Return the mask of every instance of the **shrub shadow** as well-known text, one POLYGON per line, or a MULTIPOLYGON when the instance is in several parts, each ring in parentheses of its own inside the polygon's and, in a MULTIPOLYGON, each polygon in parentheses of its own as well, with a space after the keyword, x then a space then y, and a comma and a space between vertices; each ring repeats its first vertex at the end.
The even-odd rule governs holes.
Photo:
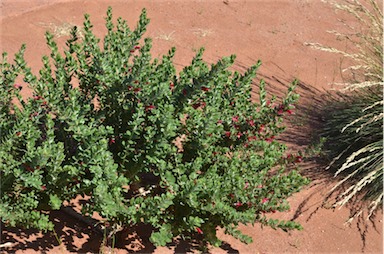
POLYGON ((34 250, 38 252, 46 252, 51 250, 56 247, 62 248, 72 252, 98 252, 98 248, 94 247, 101 244, 101 235, 97 233, 87 225, 81 222, 61 211, 51 211, 49 214, 50 219, 54 222, 54 232, 49 232, 43 233, 33 229, 24 229, 16 227, 6 227, 2 225, 2 242, 8 242, 12 243, 12 247, 6 248, 7 252, 13 253, 17 250, 34 250), (74 246, 75 238, 82 240, 87 236, 88 238, 81 248, 74 246))
MULTIPOLYGON (((336 192, 330 194, 324 198, 324 202, 317 202, 315 205, 311 204, 317 193, 328 193, 339 178, 333 177, 338 168, 326 169, 331 160, 327 155, 327 143, 324 147, 320 147, 315 151, 311 151, 315 145, 319 144, 328 114, 337 109, 333 105, 340 102, 344 95, 335 91, 328 91, 322 90, 300 81, 298 81, 295 92, 299 94, 300 98, 295 111, 295 115, 288 116, 284 119, 287 127, 285 131, 278 139, 285 143, 291 149, 303 151, 305 154, 304 162, 299 165, 301 175, 311 179, 312 182, 309 188, 316 188, 316 191, 312 191, 298 206, 291 220, 295 220, 301 215, 307 216, 306 221, 310 221, 313 216, 321 209, 331 209, 335 210, 337 209, 328 205, 334 197, 345 191, 348 186, 348 182, 344 185, 336 192)), ((258 85, 262 78, 266 83, 267 93, 275 95, 278 99, 284 97, 285 93, 295 79, 293 77, 289 78, 283 78, 267 75, 262 72, 258 71, 256 81, 253 85, 252 98, 258 101, 258 85)), ((360 234, 362 243, 362 247, 361 251, 365 251, 368 231, 373 230, 379 233, 378 226, 377 221, 374 214, 368 222, 363 215, 356 218, 356 227, 360 234)), ((346 219, 353 217, 362 206, 361 197, 357 197, 344 206, 349 209, 350 216, 346 219)), ((239 64, 235 67, 243 71, 247 69, 245 65, 239 64)), ((291 169, 297 168, 293 165, 291 169)))

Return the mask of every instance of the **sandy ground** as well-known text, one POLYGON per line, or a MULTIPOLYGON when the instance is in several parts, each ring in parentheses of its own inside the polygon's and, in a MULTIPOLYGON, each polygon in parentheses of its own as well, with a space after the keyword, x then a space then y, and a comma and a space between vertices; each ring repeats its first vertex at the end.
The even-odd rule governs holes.
MULTIPOLYGON (((153 38, 153 56, 158 57, 164 54, 174 45, 177 49, 175 64, 180 69, 191 61, 197 49, 203 46, 206 50, 204 59, 209 62, 214 62, 222 56, 237 54, 237 59, 234 68, 243 71, 258 60, 262 60, 263 64, 259 72, 259 78, 264 78, 269 85, 269 90, 277 94, 296 77, 300 80, 298 91, 301 95, 300 105, 302 109, 315 108, 324 92, 334 88, 332 82, 341 81, 340 68, 344 61, 339 56, 313 50, 304 44, 308 42, 317 42, 332 46, 345 47, 343 43, 335 39, 327 30, 341 30, 346 29, 336 19, 341 18, 348 19, 317 0, 224 0, 192 1, 186 0, 160 1, 150 0, 143 1, 135 0, 118 1, 64 0, 55 1, 41 0, 20 1, 16 0, 2 0, 0 18, 1 30, 0 50, 8 52, 12 56, 20 47, 23 42, 27 44, 26 59, 36 74, 42 65, 41 56, 49 53, 44 41, 44 31, 49 30, 55 34, 60 44, 64 42, 70 26, 82 24, 84 13, 90 13, 96 35, 101 36, 105 33, 104 19, 107 6, 112 6, 114 17, 120 16, 128 20, 132 28, 137 21, 142 8, 146 8, 151 22, 145 36, 153 38)), ((280 253, 284 252, 299 253, 382 253, 383 249, 382 237, 383 233, 382 214, 380 213, 371 221, 356 220, 349 226, 343 224, 350 214, 349 207, 335 210, 320 207, 322 199, 332 183, 325 178, 324 167, 315 161, 305 161, 302 166, 303 172, 314 180, 310 186, 290 199, 292 206, 291 212, 276 215, 279 219, 299 221, 303 226, 304 231, 287 233, 257 226, 245 225, 241 227, 243 232, 252 236, 254 241, 251 245, 245 245, 219 231, 219 235, 226 242, 222 248, 210 249, 211 253, 280 253)), ((53 253, 82 252, 98 252, 101 238, 80 222, 59 212, 55 212, 51 215, 56 218, 56 231, 62 243, 60 245, 53 235, 13 228, 1 228, 1 242, 11 242, 11 246, 0 251, 29 253, 47 251, 53 253)), ((156 248, 148 241, 148 233, 145 228, 131 229, 129 234, 119 242, 113 251, 121 253, 136 251, 144 253, 188 253, 190 248, 188 243, 176 241, 168 247, 156 248)), ((285 140, 293 150, 302 149, 310 143, 310 134, 316 131, 311 123, 313 117, 305 112, 291 121, 285 140)))

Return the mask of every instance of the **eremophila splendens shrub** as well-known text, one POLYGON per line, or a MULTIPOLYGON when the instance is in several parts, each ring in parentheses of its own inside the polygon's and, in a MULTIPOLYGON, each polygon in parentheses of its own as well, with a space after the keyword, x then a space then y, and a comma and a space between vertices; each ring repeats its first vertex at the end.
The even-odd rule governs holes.
POLYGON ((363 208, 369 208, 368 219, 383 201, 383 83, 383 16, 379 2, 375 0, 345 0, 343 1, 323 1, 331 4, 336 10, 348 13, 358 21, 358 26, 344 23, 349 29, 349 33, 332 31, 339 38, 343 39, 348 43, 350 50, 345 51, 315 43, 307 43, 311 47, 325 51, 340 54, 344 57, 349 59, 352 64, 344 68, 343 72, 348 73, 348 77, 340 90, 341 94, 326 106, 325 135, 328 141, 329 154, 333 159, 328 168, 335 168, 335 176, 342 175, 341 180, 332 188, 330 192, 339 191, 333 206, 343 206, 354 198, 369 200, 369 202, 361 202, 356 212, 352 218, 362 214, 363 208), (345 190, 340 191, 344 185, 348 184, 345 190))
POLYGON ((201 239, 214 245, 221 245, 215 231, 219 226, 227 233, 247 243, 253 240, 237 230, 238 224, 259 223, 277 229, 302 229, 297 222, 271 219, 268 214, 290 210, 287 198, 307 184, 308 180, 295 171, 284 170, 293 157, 287 159, 285 146, 275 138, 284 131, 283 116, 290 114, 298 98, 292 85, 281 103, 267 102, 264 82, 259 85, 260 101, 251 101, 251 85, 260 63, 255 64, 243 74, 229 70, 236 56, 225 57, 211 66, 202 60, 204 50, 200 50, 190 64, 177 74, 173 63, 174 49, 160 59, 152 59, 150 52, 152 43, 149 38, 141 39, 149 22, 144 9, 135 30, 131 30, 123 19, 113 22, 111 8, 106 17, 107 34, 102 42, 94 35, 89 17, 85 18, 83 39, 78 37, 78 30, 74 28, 62 54, 51 33, 45 34, 51 54, 42 58, 44 65, 38 76, 34 75, 23 57, 25 46, 16 54, 13 63, 8 62, 5 52, 0 66, 0 174, 1 178, 0 217, 4 225, 32 227, 44 230, 53 230, 53 223, 45 211, 60 209, 65 202, 78 195, 90 197, 83 209, 84 215, 98 213, 103 219, 100 223, 113 233, 123 228, 143 223, 154 226, 150 239, 155 245, 165 245, 178 236, 201 239), (19 91, 25 87, 14 83, 19 74, 34 94, 31 98, 22 98, 19 91), (17 100, 21 106, 14 105, 17 100))

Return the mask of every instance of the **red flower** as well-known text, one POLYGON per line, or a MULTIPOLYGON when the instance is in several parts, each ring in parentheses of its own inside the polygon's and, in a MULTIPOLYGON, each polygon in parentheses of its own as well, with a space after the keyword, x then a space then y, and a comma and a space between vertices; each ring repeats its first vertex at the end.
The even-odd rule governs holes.
POLYGON ((136 50, 138 50, 142 47, 138 46, 135 46, 134 49, 136 50))
POLYGON ((136 93, 138 93, 143 89, 139 88, 135 88, 134 91, 136 93))
POLYGON ((269 201, 269 199, 267 198, 263 198, 261 202, 263 204, 269 201))
POLYGON ((297 156, 295 162, 298 163, 302 162, 303 161, 303 157, 301 156, 297 156))
POLYGON ((13 86, 15 87, 13 88, 20 89, 23 87, 19 84, 14 84, 13 86))
POLYGON ((34 101, 35 100, 39 100, 43 98, 40 96, 33 96, 34 101))
POLYGON ((239 120, 239 116, 235 116, 233 117, 232 118, 233 123, 234 122, 238 122, 239 120))
POLYGON ((42 185, 44 186, 41 186, 41 190, 44 191, 47 189, 46 186, 42 185))
POLYGON ((17 137, 21 136, 21 132, 16 132, 16 136, 19 136, 17 137))
POLYGON ((185 89, 184 88, 182 92, 185 97, 187 94, 187 90, 185 89))
POLYGON ((289 109, 286 111, 289 115, 290 115, 294 114, 293 110, 289 109))
POLYGON ((264 125, 260 125, 258 132, 260 135, 261 131, 262 133, 265 127, 264 125))
POLYGON ((199 108, 200 104, 199 102, 192 104, 192 107, 195 109, 199 108))
POLYGON ((244 188, 245 189, 247 189, 249 187, 249 183, 247 182, 246 181, 244 188))
POLYGON ((240 132, 237 133, 237 138, 240 139, 243 134, 240 132))
POLYGON ((172 92, 175 86, 171 81, 170 86, 170 90, 171 88, 172 92))
POLYGON ((203 234, 203 231, 198 227, 196 227, 196 230, 198 234, 203 234))
POLYGON ((27 164, 23 164, 23 165, 26 169, 26 170, 30 172, 34 172, 34 169, 27 164))
POLYGON ((202 89, 201 90, 205 92, 209 91, 210 89, 204 86, 200 88, 202 89))
POLYGON ((113 137, 109 139, 109 144, 111 145, 115 143, 116 142, 115 137, 114 139, 113 137))
POLYGON ((277 111, 277 112, 278 115, 282 115, 284 112, 284 105, 280 104, 282 105, 280 105, 274 109, 278 110, 277 111))
POLYGON ((253 126, 254 128, 255 124, 254 120, 249 120, 248 123, 252 128, 253 126))
POLYGON ((145 106, 145 111, 147 112, 156 108, 154 105, 148 105, 150 106, 145 106))
POLYGON ((263 189, 263 185, 258 185, 257 188, 261 189, 262 187, 263 189))
POLYGON ((270 143, 274 140, 275 136, 271 136, 271 137, 265 139, 265 141, 269 142, 270 143))
POLYGON ((130 50, 130 53, 134 53, 136 51, 134 50, 130 50))
POLYGON ((242 206, 243 204, 240 202, 238 202, 234 204, 236 208, 238 208, 242 206))
POLYGON ((225 136, 229 138, 231 136, 231 132, 230 131, 226 131, 225 134, 225 136))
POLYGON ((248 138, 249 143, 250 142, 257 139, 257 137, 255 136, 251 136, 249 137, 248 138))
POLYGON ((199 107, 203 108, 206 107, 206 102, 198 102, 193 104, 192 103, 192 107, 195 109, 199 108, 199 107))

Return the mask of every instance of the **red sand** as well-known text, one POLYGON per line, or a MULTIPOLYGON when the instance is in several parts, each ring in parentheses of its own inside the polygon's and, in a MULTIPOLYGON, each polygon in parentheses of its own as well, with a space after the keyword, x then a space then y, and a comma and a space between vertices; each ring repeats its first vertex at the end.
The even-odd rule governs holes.
MULTIPOLYGON (((300 103, 304 109, 308 103, 320 100, 320 94, 332 88, 332 82, 341 80, 339 56, 314 50, 303 44, 307 42, 317 42, 333 46, 344 46, 332 36, 326 30, 340 30, 344 28, 337 20, 338 16, 330 7, 318 1, 304 0, 266 0, 242 1, 238 0, 184 1, 137 1, 133 0, 119 1, 64 0, 60 1, 36 0, 24 1, 2 0, 0 20, 1 28, 1 52, 6 51, 12 56, 20 47, 23 42, 27 44, 26 59, 36 74, 42 65, 41 56, 48 53, 44 38, 44 31, 49 30, 56 33, 60 43, 64 42, 65 36, 60 37, 65 31, 66 25, 81 25, 84 13, 90 13, 96 35, 102 36, 105 32, 104 19, 107 6, 112 5, 114 17, 121 16, 129 21, 130 26, 134 27, 143 6, 147 9, 151 22, 145 36, 154 38, 152 54, 155 58, 164 54, 174 45, 177 50, 175 61, 177 67, 181 68, 190 62, 197 48, 206 47, 205 60, 212 63, 222 56, 233 54, 237 55, 235 68, 244 71, 246 67, 261 59, 263 63, 258 76, 265 78, 272 91, 277 93, 296 77, 302 82, 297 91, 303 96, 300 103)), ((382 216, 381 211, 372 222, 355 220, 349 227, 343 225, 350 213, 349 207, 334 211, 320 207, 322 199, 332 183, 320 180, 325 175, 323 167, 313 161, 302 164, 304 174, 311 175, 314 180, 310 186, 290 199, 292 207, 291 212, 277 215, 280 219, 290 220, 294 218, 303 225, 304 231, 287 233, 266 228, 261 229, 259 225, 241 227, 243 232, 252 236, 255 243, 245 245, 219 231, 220 236, 226 243, 223 248, 210 249, 210 253, 280 253, 284 252, 301 253, 354 253, 359 252, 382 253, 383 249, 382 216)), ((22 252, 29 253, 47 251, 51 253, 83 252, 98 252, 101 241, 100 237, 93 233, 80 222, 60 212, 54 212, 57 219, 56 231, 62 242, 60 246, 53 235, 12 228, 2 228, 1 243, 10 243, 12 247, 1 249, 6 252, 22 252)), ((188 243, 182 243, 170 248, 155 248, 148 240, 148 232, 142 228, 137 228, 137 235, 131 232, 113 251, 123 253, 139 250, 143 253, 188 253, 188 243)), ((314 131, 309 125, 292 124, 286 137, 289 147, 294 150, 301 149, 310 143, 310 133, 314 131)), ((292 119, 295 122, 311 120, 309 115, 307 119, 292 119)))

